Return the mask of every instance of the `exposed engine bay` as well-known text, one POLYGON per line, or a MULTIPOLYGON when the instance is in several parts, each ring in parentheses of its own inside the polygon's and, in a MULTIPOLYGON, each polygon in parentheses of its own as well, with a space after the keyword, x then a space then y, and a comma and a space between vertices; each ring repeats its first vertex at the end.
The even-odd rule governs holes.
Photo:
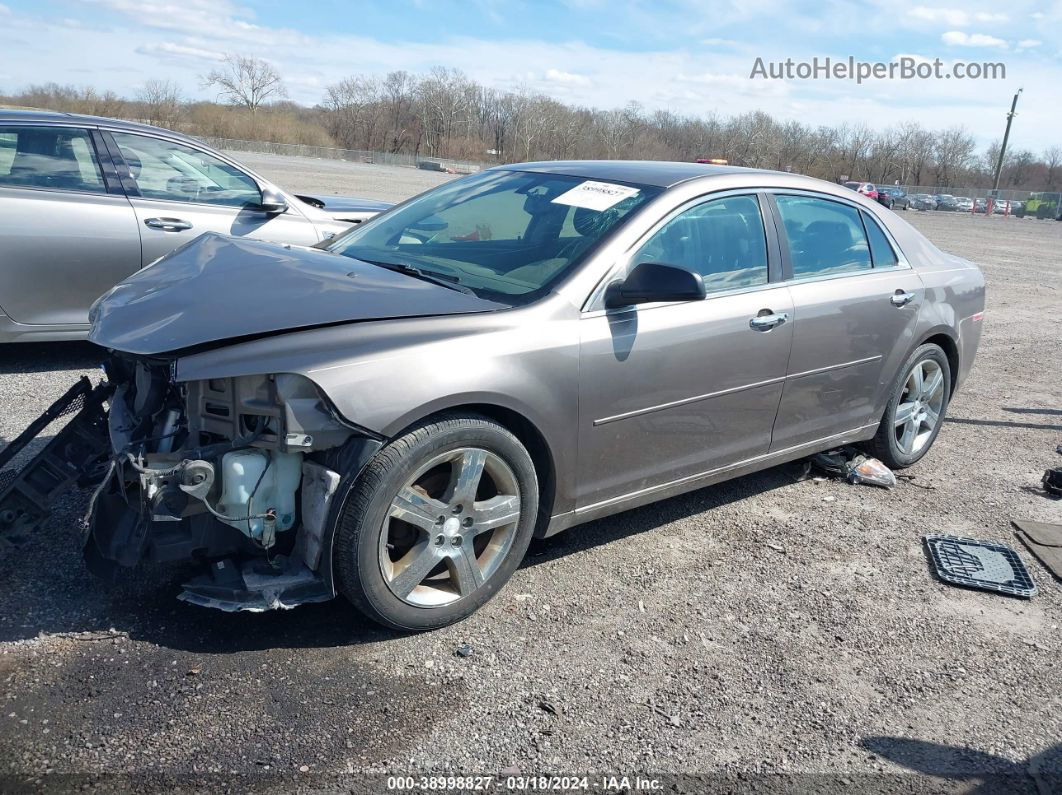
POLYGON ((112 581, 140 562, 202 561, 206 571, 185 584, 179 599, 225 610, 265 610, 330 599, 335 593, 331 578, 331 540, 345 477, 354 477, 382 444, 378 436, 344 421, 308 378, 292 373, 176 383, 171 360, 112 354, 104 364, 107 380, 94 387, 85 377, 0 454, 0 467, 5 467, 48 425, 70 412, 76 414, 27 464, 0 472, 0 531, 23 536, 42 524, 56 498, 75 484, 91 490, 84 555, 91 572, 112 581))

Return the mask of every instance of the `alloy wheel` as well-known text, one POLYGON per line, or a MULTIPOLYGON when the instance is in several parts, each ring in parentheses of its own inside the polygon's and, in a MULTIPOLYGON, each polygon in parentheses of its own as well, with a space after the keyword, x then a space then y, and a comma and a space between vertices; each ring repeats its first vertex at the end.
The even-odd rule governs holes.
POLYGON ((917 362, 907 377, 894 415, 895 435, 898 448, 906 455, 913 455, 919 452, 929 443, 940 420, 944 404, 944 374, 939 363, 930 359, 917 362))
POLYGON ((391 500, 380 535, 379 562, 387 586, 402 602, 419 607, 435 607, 450 604, 476 591, 500 567, 514 541, 521 514, 520 494, 515 473, 499 455, 481 448, 467 447, 442 453, 421 466, 391 500))

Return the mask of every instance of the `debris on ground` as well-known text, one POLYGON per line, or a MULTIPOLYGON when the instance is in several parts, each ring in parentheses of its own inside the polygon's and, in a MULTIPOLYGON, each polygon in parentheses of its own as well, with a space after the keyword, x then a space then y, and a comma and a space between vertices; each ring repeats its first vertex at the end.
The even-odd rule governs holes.
POLYGON ((892 471, 879 460, 868 456, 851 447, 843 447, 817 454, 810 459, 810 463, 832 477, 842 478, 853 484, 877 485, 887 489, 896 486, 896 477, 892 471))
POLYGON ((538 705, 540 709, 549 714, 555 716, 559 713, 554 705, 547 701, 541 701, 538 705))
POLYGON ((1042 480, 1043 488, 1049 494, 1056 497, 1062 497, 1062 467, 1045 470, 1042 480))
POLYGON ((938 577, 946 583, 1022 597, 1031 598, 1036 592, 1036 587, 1025 565, 1014 549, 1002 543, 948 535, 925 535, 924 540, 938 577))
POLYGON ((1054 524, 1021 519, 1023 520, 1012 520, 1016 534, 1023 543, 1057 579, 1062 580, 1062 524, 1054 524))
POLYGON ((465 658, 470 657, 473 653, 473 647, 467 643, 463 643, 455 649, 455 654, 460 657, 465 658))
POLYGON ((896 474, 894 473, 896 478, 905 482, 909 485, 926 490, 936 490, 936 487, 930 484, 924 484, 915 482, 917 478, 915 475, 902 473, 896 474))

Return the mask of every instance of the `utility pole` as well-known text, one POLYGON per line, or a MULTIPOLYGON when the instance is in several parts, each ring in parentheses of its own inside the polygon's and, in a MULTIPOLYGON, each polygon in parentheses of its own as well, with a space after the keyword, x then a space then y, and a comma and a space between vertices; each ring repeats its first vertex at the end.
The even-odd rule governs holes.
POLYGON ((1004 135, 999 153, 995 171, 992 195, 993 199, 998 197, 999 184, 1012 122, 1013 118, 1016 114, 1016 106, 1020 95, 1024 89, 1019 88, 1013 99, 1010 111, 1007 115, 1007 121, 1004 135))

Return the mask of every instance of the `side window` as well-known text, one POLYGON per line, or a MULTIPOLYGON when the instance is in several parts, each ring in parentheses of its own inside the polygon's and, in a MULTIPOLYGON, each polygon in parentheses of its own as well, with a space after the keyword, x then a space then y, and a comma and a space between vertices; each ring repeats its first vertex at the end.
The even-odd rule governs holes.
POLYGON ((795 278, 818 275, 825 275, 866 270, 872 267, 868 242, 858 210, 840 202, 803 196, 777 195, 776 200, 788 241, 793 272, 795 278))
POLYGON ((213 156, 188 146, 147 136, 114 132, 113 137, 118 146, 141 195, 146 198, 240 207, 260 204, 261 194, 256 181, 233 166, 213 156))
POLYGON ((891 267, 898 264, 898 258, 888 239, 878 224, 869 214, 864 212, 862 215, 869 243, 874 268, 891 267))
POLYGON ((670 220, 645 243, 632 261, 632 265, 647 262, 683 266, 700 274, 709 292, 733 289, 768 283, 767 249, 763 222, 757 197, 745 195, 711 200, 683 212, 670 220))
POLYGON ((0 128, 0 186, 9 186, 104 193, 105 187, 90 135, 87 130, 61 127, 33 127, 11 126, 0 128))

